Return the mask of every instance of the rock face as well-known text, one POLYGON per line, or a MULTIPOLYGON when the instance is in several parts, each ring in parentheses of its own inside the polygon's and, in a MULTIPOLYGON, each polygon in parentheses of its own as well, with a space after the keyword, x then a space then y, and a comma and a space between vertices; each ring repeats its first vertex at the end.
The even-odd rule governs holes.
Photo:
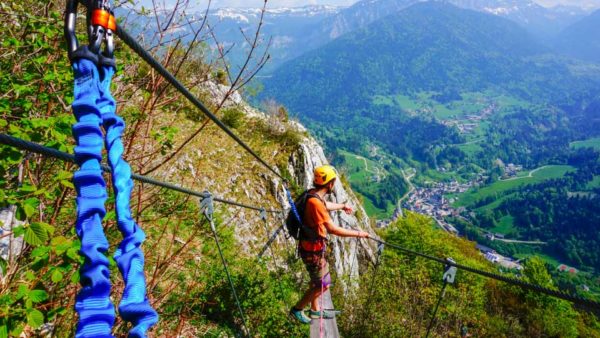
MULTIPOLYGON (((360 264, 367 260, 374 261, 374 246, 366 239, 344 238, 333 236, 329 236, 332 258, 331 263, 338 276, 343 275, 353 277, 358 276, 360 264)), ((288 170, 296 181, 305 189, 312 187, 313 173, 314 168, 328 163, 322 148, 314 139, 307 137, 300 147, 290 158, 288 170)), ((326 198, 330 201, 340 203, 349 203, 355 211, 352 216, 340 211, 331 214, 335 224, 345 228, 358 229, 375 234, 365 211, 357 198, 349 188, 344 186, 342 180, 338 179, 335 184, 334 192, 326 198)), ((284 205, 289 209, 289 203, 285 200, 284 205)))
MULTIPOLYGON (((15 259, 21 252, 24 244, 22 236, 16 238, 11 234, 13 228, 24 224, 23 222, 16 220, 15 216, 16 206, 9 206, 8 208, 0 209, 0 257, 7 262, 10 258, 15 259)), ((0 269, 0 276, 2 275, 2 271, 0 269)))
MULTIPOLYGON (((272 175, 259 173, 260 180, 240 178, 238 174, 232 174, 227 186, 215 184, 209 180, 204 179, 201 174, 198 178, 204 188, 211 189, 216 195, 229 196, 241 193, 248 197, 253 196, 258 196, 265 200, 270 196, 275 196, 275 200, 271 207, 278 209, 280 205, 288 211, 290 207, 282 181, 272 175)), ((375 244, 366 239, 344 238, 330 235, 330 261, 338 276, 350 277, 350 280, 358 276, 360 266, 368 261, 375 262, 375 244)), ((289 158, 287 170, 291 175, 293 180, 305 189, 312 187, 313 173, 315 167, 328 163, 322 147, 311 137, 304 137, 299 147, 289 158)), ((374 234, 368 217, 361 204, 353 192, 338 179, 335 185, 334 193, 327 197, 333 202, 350 204, 356 212, 352 215, 348 215, 340 211, 331 213, 334 223, 345 228, 360 229, 374 234)), ((237 215, 235 234, 238 241, 250 244, 246 246, 247 254, 253 254, 256 250, 256 246, 262 246, 265 241, 265 233, 261 230, 256 232, 256 211, 240 210, 235 207, 228 207, 228 213, 237 215)), ((234 92, 224 103, 224 107, 236 107, 245 113, 247 117, 267 120, 270 116, 245 103, 240 95, 234 92)), ((186 169, 195 177, 194 162, 193 157, 206 157, 213 158, 217 154, 207 153, 180 157, 176 165, 170 170, 179 171, 186 169)), ((208 81, 204 89, 209 91, 213 99, 218 103, 223 100, 228 90, 227 86, 215 84, 208 81)), ((281 128, 291 128, 303 133, 307 131, 305 127, 296 121, 289 121, 281 128)), ((287 212, 282 215, 274 216, 280 218, 275 222, 283 222, 287 212)), ((289 238, 288 248, 293 248, 294 240, 289 238)), ((279 235, 278 242, 284 241, 284 236, 279 235)), ((223 148, 215 148, 213 152, 223 151, 223 148)), ((274 229, 265 229, 268 235, 274 229)))

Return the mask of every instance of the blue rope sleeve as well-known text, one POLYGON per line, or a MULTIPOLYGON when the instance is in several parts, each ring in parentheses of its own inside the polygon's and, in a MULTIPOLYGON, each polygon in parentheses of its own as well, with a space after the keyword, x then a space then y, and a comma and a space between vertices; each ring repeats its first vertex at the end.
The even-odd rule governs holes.
POLYGON ((96 66, 92 61, 85 59, 73 60, 73 69, 75 77, 73 111, 77 122, 73 126, 72 131, 77 144, 75 148, 75 159, 80 168, 74 174, 74 183, 77 194, 76 202, 77 206, 76 232, 81 241, 81 251, 84 261, 80 268, 80 279, 81 289, 76 298, 75 309, 79 316, 79 320, 76 331, 76 337, 112 337, 111 332, 115 317, 114 307, 109 297, 111 286, 109 275, 109 262, 105 254, 109 246, 101 223, 106 213, 104 206, 107 196, 105 182, 103 178, 100 163, 102 156, 103 139, 100 127, 101 123, 101 116, 96 104, 99 97, 99 74, 96 66))
POLYGON ((302 220, 298 212, 294 201, 289 190, 286 188, 285 187, 287 197, 290 204, 291 209, 296 218, 300 224, 302 224, 302 220))
POLYGON ((124 238, 115 253, 114 258, 123 277, 125 286, 122 299, 119 305, 119 313, 123 319, 134 324, 129 333, 129 337, 145 337, 147 330, 158 322, 158 315, 149 302, 146 292, 146 283, 144 273, 144 256, 140 247, 145 238, 144 232, 134 220, 131 214, 130 207, 131 192, 134 184, 131 178, 131 169, 129 165, 122 157, 124 149, 121 137, 125 128, 125 121, 116 114, 116 103, 110 92, 110 85, 115 69, 110 66, 102 66, 101 71, 103 75, 101 83, 101 93, 98 105, 102 115, 103 124, 106 132, 106 146, 108 153, 108 162, 112 171, 112 181, 115 194, 116 211, 118 228, 124 238))

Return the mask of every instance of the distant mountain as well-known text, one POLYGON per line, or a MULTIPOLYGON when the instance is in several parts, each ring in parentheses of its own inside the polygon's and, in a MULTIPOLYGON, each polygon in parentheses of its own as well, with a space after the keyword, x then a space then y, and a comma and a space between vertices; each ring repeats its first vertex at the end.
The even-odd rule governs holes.
POLYGON ((553 61, 543 62, 532 57, 548 51, 522 28, 508 20, 495 16, 458 8, 445 3, 428 2, 418 4, 388 16, 362 29, 345 35, 322 47, 283 65, 265 83, 265 95, 272 95, 298 112, 310 114, 320 110, 336 109, 339 105, 360 100, 369 101, 373 95, 391 95, 402 93, 424 91, 452 92, 459 91, 477 91, 494 87, 513 92, 516 96, 529 97, 559 93, 573 81, 567 68, 553 61), (546 83, 551 76, 562 81, 546 83), (308 102, 310 109, 305 109, 308 102))
MULTIPOLYGON (((266 47, 266 41, 272 41, 269 51, 271 59, 262 73, 268 73, 283 63, 321 46, 343 35, 362 28, 388 15, 397 12, 424 0, 362 0, 349 7, 337 6, 316 6, 312 5, 301 7, 267 9, 262 30, 262 48, 266 47)), ((531 0, 442 0, 462 8, 470 9, 506 18, 518 23, 535 36, 547 40, 569 25, 584 17, 587 13, 582 9, 575 7, 564 7, 546 8, 538 5, 531 0)), ((232 47, 227 57, 234 67, 243 61, 248 50, 248 44, 242 32, 252 38, 260 17, 261 10, 257 8, 220 8, 210 10, 207 20, 219 41, 226 48, 232 47)), ((119 10, 119 17, 131 16, 129 22, 137 27, 137 31, 143 31, 149 18, 119 10)), ((189 15, 190 22, 196 22, 195 29, 201 24, 204 11, 189 15)), ((179 27, 177 34, 190 33, 189 27, 179 27)), ((168 22, 169 14, 159 15, 164 22, 168 22)), ((208 40, 208 44, 215 48, 214 41, 208 40)), ((188 34, 188 38, 194 35, 188 34)))
MULTIPOLYGON (((306 32, 325 19, 335 15, 346 7, 340 6, 331 6, 309 5, 301 7, 267 9, 264 18, 259 49, 255 55, 259 55, 267 47, 267 42, 271 40, 271 45, 269 49, 271 60, 265 70, 291 58, 298 56, 306 50, 302 47, 306 32)), ((209 10, 206 20, 219 42, 228 52, 227 58, 234 68, 244 61, 249 49, 248 39, 253 39, 261 16, 261 8, 219 8, 209 10)), ((154 31, 148 27, 155 28, 156 20, 153 16, 141 15, 124 7, 116 10, 117 17, 127 18, 126 25, 130 32, 144 34, 148 40, 154 35, 154 31)), ((194 35, 190 27, 185 25, 167 31, 173 38, 182 37, 184 42, 188 42, 194 35)), ((197 30, 204 21, 205 12, 197 12, 192 14, 188 14, 186 19, 193 23, 192 27, 197 30)), ((165 25, 170 19, 171 12, 163 10, 158 13, 158 21, 165 25)), ((205 42, 215 50, 216 42, 210 38, 205 42)), ((205 27, 205 32, 209 31, 205 27)))
POLYGON ((593 62, 600 63, 600 10, 596 11, 562 31, 559 36, 554 39, 554 47, 557 52, 584 60, 593 62))
MULTIPOLYGON (((333 6, 311 6, 267 9, 264 18, 264 24, 262 28, 262 41, 259 52, 263 51, 270 39, 271 41, 269 52, 271 59, 266 70, 279 64, 284 61, 300 55, 305 49, 296 47, 301 45, 306 31, 311 31, 313 26, 337 13, 345 7, 333 6)), ((221 8, 209 11, 208 20, 215 32, 215 35, 226 48, 234 46, 229 55, 229 61, 235 66, 244 60, 249 47, 242 32, 252 39, 260 19, 261 9, 257 8, 221 8)), ((199 13, 196 15, 204 15, 199 13)))
MULTIPOLYGON (((585 10, 577 7, 565 7, 545 8, 530 0, 438 0, 440 2, 452 4, 458 7, 491 14, 509 19, 519 24, 536 37, 547 39, 557 34, 564 28, 583 17, 587 14, 585 10)), ((392 14, 423 1, 424 0, 362 0, 350 7, 343 9, 313 26, 308 26, 298 50, 310 50, 320 46, 347 33, 360 29, 388 15, 392 14)))
MULTIPOLYGON (((302 7, 267 9, 265 15, 264 30, 263 32, 265 37, 273 36, 277 40, 295 40, 305 32, 306 27, 316 24, 326 18, 338 13, 345 7, 331 6, 315 6, 311 5, 302 7)), ((245 32, 255 29, 259 21, 261 13, 261 9, 257 8, 222 8, 211 10, 208 15, 208 19, 220 39, 224 41, 232 43, 241 37, 240 29, 245 32)), ((197 13, 197 15, 202 15, 205 13, 197 13)))
POLYGON ((452 128, 441 125, 428 114, 422 116, 403 111, 396 102, 402 97, 417 97, 428 94, 441 104, 460 101, 465 93, 493 92, 497 95, 506 95, 540 105, 573 105, 595 88, 591 82, 572 73, 571 66, 547 54, 548 49, 540 44, 523 28, 511 21, 497 16, 459 8, 448 3, 424 2, 387 16, 362 29, 346 34, 331 42, 282 65, 268 78, 263 79, 264 90, 258 99, 273 98, 286 106, 334 149, 338 147, 356 149, 368 142, 373 142, 404 158, 416 158, 420 161, 429 161, 430 149, 443 142, 450 144, 462 143, 452 128))
POLYGON ((451 3, 459 7, 488 13, 503 17, 513 21, 519 24, 537 37, 547 39, 557 34, 564 28, 588 14, 583 8, 569 6, 571 7, 562 6, 550 8, 544 7, 531 0, 447 0, 451 3))

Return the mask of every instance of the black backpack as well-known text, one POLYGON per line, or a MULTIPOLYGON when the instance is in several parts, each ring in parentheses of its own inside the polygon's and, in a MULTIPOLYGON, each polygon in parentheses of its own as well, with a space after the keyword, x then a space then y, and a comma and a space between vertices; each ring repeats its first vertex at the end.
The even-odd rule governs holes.
POLYGON ((289 211, 286 219, 286 227, 288 234, 292 237, 297 240, 306 240, 313 241, 318 239, 319 237, 315 229, 313 229, 303 224, 302 219, 304 216, 308 199, 313 198, 317 198, 322 201, 321 197, 315 194, 310 193, 306 191, 296 199, 294 203, 300 219, 299 221, 298 218, 292 210, 289 211))

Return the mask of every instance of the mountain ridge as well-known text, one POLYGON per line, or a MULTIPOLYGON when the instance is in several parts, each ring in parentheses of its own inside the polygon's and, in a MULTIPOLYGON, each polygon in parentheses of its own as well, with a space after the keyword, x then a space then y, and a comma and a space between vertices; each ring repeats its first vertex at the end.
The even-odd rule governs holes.
POLYGON ((600 63, 600 8, 591 14, 563 30, 553 41, 553 47, 558 53, 581 59, 586 61, 600 63))

